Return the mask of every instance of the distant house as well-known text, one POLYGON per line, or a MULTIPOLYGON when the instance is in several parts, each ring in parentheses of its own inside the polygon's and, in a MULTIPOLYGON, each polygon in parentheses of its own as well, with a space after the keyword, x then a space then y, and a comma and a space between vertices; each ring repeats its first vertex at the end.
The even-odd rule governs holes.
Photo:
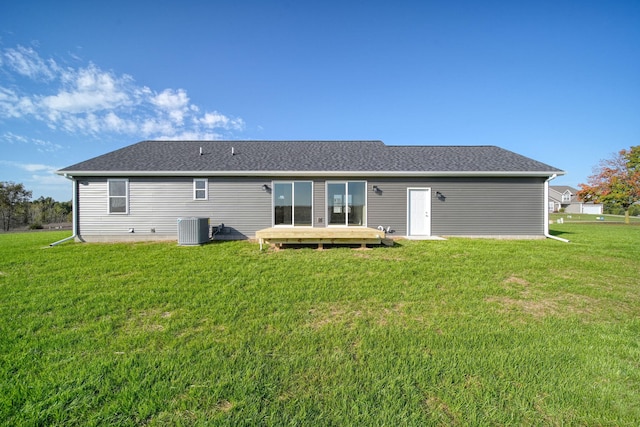
POLYGON ((548 214, 546 204, 549 180, 564 171, 495 146, 388 146, 380 141, 143 141, 56 171, 73 181, 74 219, 74 237, 86 241, 141 240, 177 239, 177 218, 204 217, 217 227, 216 239, 253 239, 258 230, 273 227, 341 228, 358 227, 383 228, 389 237, 423 238, 431 236, 540 237, 547 235, 548 214))
POLYGON ((578 190, 569 186, 549 186, 549 199, 548 203, 550 212, 559 212, 562 208, 565 213, 588 214, 603 214, 603 204, 595 204, 592 202, 584 202, 577 197, 578 190))

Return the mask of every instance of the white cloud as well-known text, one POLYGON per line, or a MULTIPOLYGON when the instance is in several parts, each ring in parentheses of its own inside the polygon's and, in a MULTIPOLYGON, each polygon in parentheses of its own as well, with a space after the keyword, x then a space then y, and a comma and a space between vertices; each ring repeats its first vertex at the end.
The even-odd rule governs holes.
POLYGON ((196 118, 196 122, 201 125, 209 129, 218 128, 226 129, 230 130, 231 129, 240 130, 244 128, 244 122, 241 118, 236 119, 232 119, 215 111, 211 113, 205 113, 202 117, 196 118))
POLYGON ((178 124, 182 124, 184 120, 184 117, 187 113, 189 109, 189 99, 184 90, 182 89, 175 91, 171 89, 166 89, 159 94, 150 98, 150 102, 159 109, 166 112, 173 121, 178 124))
POLYGON ((6 132, 0 136, 0 142, 6 142, 12 144, 23 144, 35 146, 37 151, 42 152, 54 152, 60 150, 63 146, 42 139, 36 138, 32 138, 27 136, 21 135, 16 134, 12 132, 6 132))
POLYGON ((21 167, 25 170, 29 172, 38 172, 42 171, 55 172, 57 169, 53 167, 41 164, 22 164, 21 167))
POLYGON ((158 91, 136 84, 133 78, 127 74, 118 75, 111 71, 104 71, 91 62, 86 67, 70 68, 59 67, 52 59, 43 59, 33 48, 18 47, 1 51, 0 67, 9 73, 14 73, 40 83, 46 80, 47 86, 38 93, 29 93, 26 89, 0 86, 0 118, 35 120, 44 124, 53 130, 75 134, 99 136, 106 134, 126 135, 138 138, 175 138, 188 135, 192 139, 215 139, 223 137, 225 132, 244 130, 245 125, 242 118, 232 118, 216 111, 208 112, 191 103, 186 90, 169 88, 158 91))
POLYGON ((153 117, 155 118, 146 118, 139 128, 141 133, 145 137, 155 137, 155 135, 160 135, 164 134, 169 135, 173 135, 177 132, 172 123, 162 118, 153 117))
POLYGON ((19 118, 35 114, 37 112, 37 108, 31 99, 25 96, 21 96, 13 90, 4 87, 0 87, 0 117, 19 118))
POLYGON ((5 117, 14 118, 20 117, 22 114, 20 111, 20 97, 16 93, 16 92, 8 88, 0 87, 0 114, 5 117))
POLYGON ((214 132, 197 131, 187 131, 171 135, 159 135, 157 139, 164 140, 180 140, 184 141, 203 140, 215 140, 223 138, 224 136, 223 134, 214 132))
POLYGON ((54 152, 59 150, 63 148, 60 144, 56 144, 49 141, 47 141, 35 138, 31 138, 31 142, 37 146, 38 151, 43 152, 54 152))
POLYGON ((122 133, 127 133, 134 134, 138 129, 137 125, 133 122, 129 120, 120 117, 112 111, 107 113, 104 119, 105 130, 109 132, 122 133))
POLYGON ((64 72, 62 79, 70 87, 61 89, 56 95, 42 97, 41 102, 45 108, 64 113, 86 113, 116 108, 131 105, 131 100, 128 87, 131 79, 127 76, 118 77, 108 72, 101 71, 95 65, 91 64, 86 68, 72 71, 68 70, 64 72))
POLYGON ((227 117, 216 112, 211 113, 206 113, 202 118, 198 119, 199 122, 209 128, 218 127, 223 127, 228 125, 229 121, 227 117))
POLYGON ((37 79, 41 78, 47 80, 53 79, 58 71, 58 67, 54 60, 50 59, 46 61, 41 58, 35 50, 21 46, 14 48, 5 49, 3 53, 3 65, 6 63, 10 68, 19 74, 33 79, 37 79))
POLYGON ((53 185, 57 186, 59 185, 63 185, 68 188, 69 184, 69 180, 62 176, 57 175, 52 172, 52 173, 45 175, 33 174, 30 178, 30 182, 36 183, 40 185, 53 185))
POLYGON ((53 173, 60 168, 52 166, 41 164, 34 164, 24 163, 9 161, 0 160, 0 164, 2 164, 29 172, 48 172, 53 174, 53 173))
POLYGON ((27 143, 29 139, 26 137, 22 135, 18 135, 13 133, 14 132, 5 132, 2 136, 2 140, 12 143, 27 143))

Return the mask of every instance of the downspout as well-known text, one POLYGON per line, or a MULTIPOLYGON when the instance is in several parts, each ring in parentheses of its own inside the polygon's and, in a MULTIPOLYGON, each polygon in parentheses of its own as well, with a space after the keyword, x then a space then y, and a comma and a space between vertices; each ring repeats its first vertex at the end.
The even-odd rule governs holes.
POLYGON ((570 241, 566 239, 551 235, 549 232, 549 208, 548 204, 549 200, 549 182, 557 177, 557 174, 554 174, 546 180, 544 184, 544 237, 560 241, 565 243, 569 243, 570 241))
POLYGON ((71 179, 73 183, 72 190, 72 236, 63 239, 56 242, 50 244, 49 247, 52 247, 65 242, 76 238, 78 230, 77 221, 77 206, 78 208, 77 199, 77 182, 74 178, 69 176, 65 174, 65 178, 71 179))

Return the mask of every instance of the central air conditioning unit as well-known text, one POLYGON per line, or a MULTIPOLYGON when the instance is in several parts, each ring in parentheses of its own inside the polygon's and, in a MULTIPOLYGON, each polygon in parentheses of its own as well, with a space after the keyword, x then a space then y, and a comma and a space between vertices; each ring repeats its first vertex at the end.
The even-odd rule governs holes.
POLYGON ((189 218, 178 218, 177 222, 178 230, 178 245, 198 245, 206 243, 209 241, 209 218, 187 217, 189 218))

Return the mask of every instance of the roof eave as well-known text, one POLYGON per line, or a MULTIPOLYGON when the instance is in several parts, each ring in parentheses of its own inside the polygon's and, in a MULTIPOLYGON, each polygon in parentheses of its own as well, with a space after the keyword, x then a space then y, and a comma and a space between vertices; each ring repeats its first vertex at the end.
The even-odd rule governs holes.
POLYGON ((469 177, 547 177, 555 175, 564 175, 565 171, 272 171, 268 170, 262 171, 86 171, 60 170, 55 173, 67 177, 78 177, 97 176, 112 177, 159 176, 214 176, 233 177, 264 176, 289 177, 293 176, 306 177, 318 176, 335 177, 365 176, 386 177, 458 177, 462 176, 469 177))

